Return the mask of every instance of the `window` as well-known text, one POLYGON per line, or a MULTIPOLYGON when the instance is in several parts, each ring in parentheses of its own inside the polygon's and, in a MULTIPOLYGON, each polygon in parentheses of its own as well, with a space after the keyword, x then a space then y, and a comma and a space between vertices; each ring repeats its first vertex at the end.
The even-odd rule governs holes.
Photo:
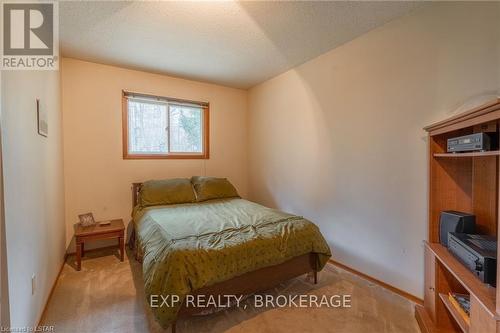
POLYGON ((208 103, 182 100, 123 91, 123 158, 128 159, 184 158, 205 159, 209 157, 208 141, 209 107, 208 103))

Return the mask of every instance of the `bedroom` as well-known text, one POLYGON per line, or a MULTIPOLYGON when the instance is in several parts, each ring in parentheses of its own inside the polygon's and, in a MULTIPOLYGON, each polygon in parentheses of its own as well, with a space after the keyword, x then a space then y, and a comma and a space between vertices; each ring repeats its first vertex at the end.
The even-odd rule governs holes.
POLYGON ((50 8, 4 1, 0 110, 2 172, 0 260, 1 328, 25 330, 36 327, 57 332, 256 331, 415 332, 432 330, 495 332, 500 305, 495 288, 481 282, 458 263, 459 274, 426 244, 438 244, 439 212, 453 210, 474 214, 481 233, 495 235, 498 229, 498 156, 495 149, 482 155, 446 155, 442 140, 475 132, 474 126, 488 125, 498 132, 496 115, 500 90, 500 2, 89 2, 54 2, 50 8), (29 52, 15 57, 6 52, 8 41, 47 42, 47 34, 37 28, 52 22, 51 57, 44 53, 38 59, 55 59, 55 63, 35 63, 42 68, 9 68, 5 59, 28 59, 29 52), (440 297, 450 291, 469 295, 473 306, 465 325, 440 297), (176 316, 190 299, 209 314, 176 316), (15 18, 29 23, 17 41, 15 18), (170 283, 177 288, 152 292, 153 287, 170 283), (442 133, 439 126, 455 126, 458 121, 470 122, 442 133), (85 223, 113 221, 83 228, 79 216, 85 223), (179 268, 167 261, 181 258, 179 268), (464 112, 477 120, 460 118, 464 112), (274 220, 273 229, 262 222, 274 220))

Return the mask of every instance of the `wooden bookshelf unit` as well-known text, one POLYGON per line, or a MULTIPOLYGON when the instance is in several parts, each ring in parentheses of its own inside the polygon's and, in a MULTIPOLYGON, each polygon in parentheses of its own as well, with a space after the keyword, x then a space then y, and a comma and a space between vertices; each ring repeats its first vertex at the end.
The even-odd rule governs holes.
MULTIPOLYGON (((452 210, 475 214, 476 218, 476 234, 495 235, 498 240, 499 202, 499 188, 500 176, 499 161, 500 151, 496 150, 482 152, 450 153, 446 152, 448 138, 480 132, 489 132, 495 134, 494 138, 498 141, 500 137, 500 99, 496 99, 477 108, 426 127, 429 137, 429 216, 428 241, 424 242, 425 274, 424 281, 424 306, 416 305, 415 314, 422 332, 500 333, 500 292, 495 288, 482 282, 458 260, 439 241, 439 219, 441 211, 452 210), (471 304, 469 321, 464 320, 448 298, 449 292, 470 295, 471 304)), ((497 281, 500 281, 498 272, 500 265, 497 264, 497 281)), ((500 142, 496 142, 496 149, 500 146, 500 142)))

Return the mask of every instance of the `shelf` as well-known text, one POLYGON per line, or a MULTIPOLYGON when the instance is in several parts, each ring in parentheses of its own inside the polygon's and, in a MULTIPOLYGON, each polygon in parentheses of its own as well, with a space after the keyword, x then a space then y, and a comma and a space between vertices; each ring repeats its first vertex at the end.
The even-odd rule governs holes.
POLYGON ((444 329, 436 327, 423 306, 417 305, 415 307, 415 317, 422 333, 455 333, 455 330, 444 329))
POLYGON ((434 153, 433 155, 434 157, 447 158, 453 158, 468 157, 472 157, 493 156, 500 156, 500 152, 499 150, 496 150, 492 151, 477 152, 459 153, 434 153))
POLYGON ((493 287, 481 282, 477 277, 455 258, 445 247, 438 243, 431 243, 425 242, 426 246, 432 251, 435 256, 446 268, 463 286, 470 294, 475 296, 485 309, 492 317, 496 317, 496 288, 493 287))
MULTIPOLYGON (((443 328, 451 332, 489 333, 500 332, 500 291, 494 287, 481 282, 475 271, 471 270, 449 251, 447 247, 440 244, 441 235, 440 218, 443 211, 452 210, 476 214, 477 233, 494 236, 498 235, 500 224, 500 157, 500 96, 486 104, 434 124, 424 129, 429 133, 427 154, 428 166, 428 201, 427 240, 424 253, 425 271, 424 277, 425 285, 424 308, 415 308, 415 313, 423 333, 433 333, 443 328), (448 140, 477 133, 494 133, 491 137, 491 147, 486 151, 448 152, 448 140), (448 295, 449 291, 470 295, 471 303, 471 315, 468 320, 448 295)), ((491 268, 500 274, 500 261, 491 268)))
POLYGON ((469 331, 469 327, 470 325, 465 321, 457 310, 453 305, 449 299, 447 295, 440 293, 439 295, 446 308, 447 308, 450 313, 455 320, 458 325, 462 330, 464 333, 468 333, 469 331))

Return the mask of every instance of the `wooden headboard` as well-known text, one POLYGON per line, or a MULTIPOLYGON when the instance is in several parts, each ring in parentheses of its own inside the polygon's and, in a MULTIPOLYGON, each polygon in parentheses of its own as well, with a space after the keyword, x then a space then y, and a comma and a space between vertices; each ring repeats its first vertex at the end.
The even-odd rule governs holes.
POLYGON ((139 202, 139 192, 142 185, 142 183, 132 183, 132 207, 135 207, 139 202))

